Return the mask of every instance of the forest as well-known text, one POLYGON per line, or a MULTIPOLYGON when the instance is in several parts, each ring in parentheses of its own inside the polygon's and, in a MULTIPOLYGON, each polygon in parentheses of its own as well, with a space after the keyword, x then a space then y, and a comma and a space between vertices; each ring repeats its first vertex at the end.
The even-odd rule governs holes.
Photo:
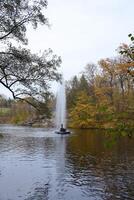
POLYGON ((83 71, 79 76, 74 76, 71 81, 67 82, 67 96, 69 115, 69 127, 74 128, 105 128, 103 129, 111 128, 121 130, 134 129, 134 38, 132 34, 129 34, 130 41, 130 45, 122 44, 117 50, 117 57, 113 58, 108 58, 99 60, 97 65, 92 63, 87 64, 87 65, 83 71))
MULTIPOLYGON (((97 64, 92 63, 88 63, 84 69, 79 75, 75 75, 72 79, 66 82, 67 109, 68 127, 71 128, 76 128, 85 129, 89 128, 110 129, 117 129, 121 131, 128 130, 132 131, 134 128, 134 38, 132 34, 129 34, 130 44, 122 44, 117 50, 117 57, 112 58, 108 58, 99 60, 97 64)), ((40 103, 38 106, 39 109, 36 109, 31 105, 26 102, 19 100, 6 99, 2 95, 0 98, 0 105, 1 109, 0 114, 0 119, 1 123, 29 124, 31 124, 37 121, 39 122, 43 121, 47 125, 52 123, 54 117, 53 113, 55 108, 55 98, 54 94, 50 94, 44 97, 44 103, 40 103)))

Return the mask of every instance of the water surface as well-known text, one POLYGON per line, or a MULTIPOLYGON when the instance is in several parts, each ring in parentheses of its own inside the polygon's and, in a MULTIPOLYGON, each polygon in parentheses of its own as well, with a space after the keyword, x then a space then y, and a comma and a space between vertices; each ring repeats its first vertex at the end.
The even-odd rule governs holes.
POLYGON ((4 136, 0 138, 0 200, 60 200, 120 200, 134 199, 134 139, 127 137, 120 138, 118 137, 109 137, 101 131, 85 130, 73 130, 71 135, 65 136, 58 135, 54 133, 54 129, 33 128, 4 125, 0 125, 0 132, 4 136))

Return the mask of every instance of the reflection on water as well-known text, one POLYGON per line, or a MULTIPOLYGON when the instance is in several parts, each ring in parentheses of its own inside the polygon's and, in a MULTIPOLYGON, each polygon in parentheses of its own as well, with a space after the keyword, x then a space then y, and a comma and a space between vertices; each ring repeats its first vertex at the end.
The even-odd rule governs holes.
POLYGON ((34 128, 18 127, 6 125, 4 126, 0 125, 0 133, 5 137, 0 137, 0 200, 53 200, 57 199, 72 200, 114 200, 118 199, 123 200, 128 199, 134 199, 134 139, 130 139, 126 137, 120 138, 116 138, 116 140, 110 148, 106 148, 108 139, 102 132, 88 130, 84 131, 76 130, 69 136, 64 136, 56 135, 53 129, 34 128))

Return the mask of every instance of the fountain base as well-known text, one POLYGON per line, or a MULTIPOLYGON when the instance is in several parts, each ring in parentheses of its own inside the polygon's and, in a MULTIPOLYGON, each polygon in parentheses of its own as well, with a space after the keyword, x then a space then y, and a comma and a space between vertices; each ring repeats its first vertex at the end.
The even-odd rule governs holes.
POLYGON ((63 126, 63 124, 61 124, 61 126, 60 130, 55 132, 55 133, 63 135, 66 134, 70 134, 70 131, 67 131, 63 126))
POLYGON ((59 131, 61 130, 55 132, 55 133, 63 135, 68 134, 72 133, 71 132, 66 130, 64 131, 59 131))

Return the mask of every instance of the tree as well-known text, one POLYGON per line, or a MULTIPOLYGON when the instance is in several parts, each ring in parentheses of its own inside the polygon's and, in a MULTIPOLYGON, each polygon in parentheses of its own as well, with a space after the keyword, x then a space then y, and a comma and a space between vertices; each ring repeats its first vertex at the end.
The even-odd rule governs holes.
POLYGON ((46 18, 43 13, 43 8, 46 8, 47 6, 47 1, 45 0, 31 0, 33 1, 25 0, 3 0, 1 1, 0 2, 0 40, 15 39, 24 43, 25 44, 27 44, 28 41, 26 37, 27 25, 28 24, 32 24, 33 28, 37 28, 38 24, 47 24, 48 22, 46 18))
POLYGON ((0 52, 0 83, 8 89, 9 89, 15 99, 22 99, 30 103, 25 97, 30 97, 35 100, 39 100, 38 97, 48 93, 49 85, 50 81, 56 80, 60 80, 60 76, 57 72, 56 69, 60 62, 60 58, 58 58, 54 54, 51 58, 51 50, 47 51, 40 57, 36 55, 30 53, 28 50, 24 49, 17 50, 16 48, 11 48, 5 52, 0 52))
POLYGON ((96 113, 95 106, 95 104, 93 103, 91 98, 87 95, 86 91, 79 91, 79 94, 77 95, 76 104, 70 111, 69 118, 70 116, 69 126, 73 128, 89 128, 93 126, 96 126, 94 118, 96 113))
POLYGON ((88 83, 88 91, 91 96, 94 97, 94 101, 95 101, 95 97, 94 88, 95 84, 94 86, 95 82, 95 78, 97 74, 97 65, 93 64, 94 63, 90 63, 86 65, 84 72, 83 72, 88 83))
POLYGON ((84 73, 85 76, 89 84, 92 86, 94 85, 94 82, 95 76, 97 72, 97 66, 96 65, 92 63, 88 63, 85 68, 84 73))
POLYGON ((74 76, 71 80, 67 82, 66 87, 67 101, 67 108, 69 109, 73 107, 71 106, 75 106, 76 102, 76 98, 78 91, 79 84, 79 80, 78 80, 77 76, 74 76))
POLYGON ((0 2, 1 11, 0 9, 0 41, 4 46, 3 51, 0 52, 0 83, 9 90, 12 94, 14 99, 21 99, 29 103, 33 106, 38 109, 40 104, 44 99, 44 94, 48 95, 49 93, 50 82, 55 80, 59 81, 61 77, 57 70, 61 62, 61 58, 53 54, 51 49, 47 50, 41 55, 32 54, 29 50, 25 48, 13 46, 11 42, 14 41, 20 42, 24 45, 28 45, 28 39, 26 38, 27 26, 29 23, 34 27, 32 28, 37 28, 38 24, 48 24, 48 20, 46 18, 43 13, 45 11, 42 9, 47 7, 47 1, 43 0, 34 0, 30 1, 26 0, 4 0, 0 2))
MULTIPOLYGON (((126 68, 127 73, 131 75, 133 78, 134 76, 134 36, 133 34, 129 34, 128 36, 130 39, 131 43, 130 45, 124 44, 121 45, 118 49, 119 53, 126 58, 126 62, 127 63, 123 64, 125 70, 126 68)), ((123 66, 121 65, 120 65, 121 67, 123 66)))
POLYGON ((131 43, 130 45, 124 44, 122 44, 119 48, 119 53, 123 55, 126 55, 130 60, 134 61, 134 35, 130 34, 128 35, 129 39, 130 37, 131 43))
POLYGON ((89 93, 89 87, 88 82, 84 74, 82 74, 79 80, 79 91, 85 91, 88 95, 89 93))
POLYGON ((107 94, 109 97, 111 101, 112 104, 113 102, 113 89, 115 82, 115 69, 116 65, 114 64, 116 64, 114 60, 112 59, 106 58, 108 59, 103 59, 99 61, 99 64, 102 70, 102 72, 105 77, 105 86, 103 87, 107 88, 107 94))

